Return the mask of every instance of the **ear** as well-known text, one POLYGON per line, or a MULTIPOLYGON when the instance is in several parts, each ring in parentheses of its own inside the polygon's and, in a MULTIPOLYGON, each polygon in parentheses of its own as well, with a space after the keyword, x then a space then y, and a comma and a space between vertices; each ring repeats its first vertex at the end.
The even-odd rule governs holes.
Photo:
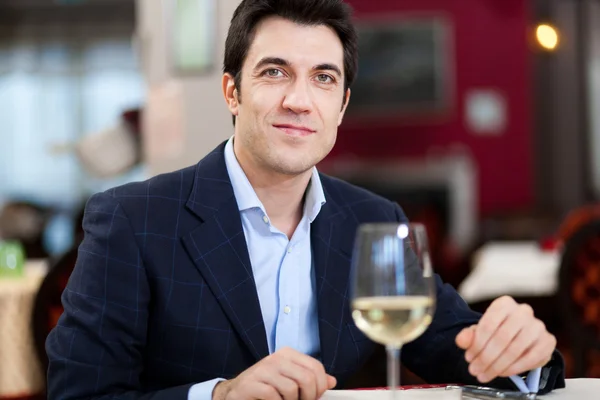
POLYGON ((349 89, 347 89, 345 97, 345 101, 340 112, 338 120, 338 126, 340 126, 342 122, 348 105, 350 100, 351 90, 349 89))
POLYGON ((228 108, 232 114, 232 115, 237 116, 239 111, 238 109, 239 105, 237 88, 235 86, 234 78, 230 73, 225 73, 222 78, 222 88, 224 97, 228 108))

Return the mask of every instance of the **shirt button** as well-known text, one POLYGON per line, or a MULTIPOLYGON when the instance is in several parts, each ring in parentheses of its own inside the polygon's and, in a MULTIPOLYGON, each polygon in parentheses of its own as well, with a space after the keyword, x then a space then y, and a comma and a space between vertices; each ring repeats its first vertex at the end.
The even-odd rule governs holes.
POLYGON ((289 246, 287 250, 287 252, 288 254, 292 252, 292 250, 293 246, 289 246))
POLYGON ((289 314, 291 312, 291 308, 289 306, 285 306, 284 311, 285 314, 289 314))
POLYGON ((269 220, 267 216, 265 214, 263 217, 263 221, 267 224, 269 223, 269 220))

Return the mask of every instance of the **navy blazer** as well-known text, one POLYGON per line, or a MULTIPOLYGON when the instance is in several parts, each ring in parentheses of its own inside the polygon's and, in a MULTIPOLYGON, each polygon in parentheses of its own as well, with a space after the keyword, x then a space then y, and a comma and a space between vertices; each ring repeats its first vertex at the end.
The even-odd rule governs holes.
MULTIPOLYGON (((77 263, 62 297, 64 313, 46 341, 49 362, 47 394, 49 399, 187 399, 188 391, 193 384, 218 377, 232 378, 268 355, 266 335, 239 212, 225 165, 223 143, 195 166, 140 182, 128 184, 91 197, 87 203, 83 225, 86 236, 79 248, 77 263)), ((337 378, 339 389, 364 364, 377 346, 361 333, 352 321, 348 299, 349 268, 354 236, 358 225, 365 222, 402 221, 407 220, 398 205, 367 191, 322 174, 321 179, 327 201, 310 228, 316 277, 321 359, 327 372, 337 378)), ((461 329, 477 322, 480 315, 471 311, 451 286, 443 284, 437 277, 437 307, 431 327, 421 337, 403 347, 402 362, 428 382, 475 382, 468 372, 463 352, 455 346, 455 337, 461 329)))

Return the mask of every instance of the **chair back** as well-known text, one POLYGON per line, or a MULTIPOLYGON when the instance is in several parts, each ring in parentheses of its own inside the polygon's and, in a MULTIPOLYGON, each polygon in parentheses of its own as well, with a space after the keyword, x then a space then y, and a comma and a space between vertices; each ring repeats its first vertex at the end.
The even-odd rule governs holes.
POLYGON ((591 375, 593 370, 600 378, 600 353, 594 357, 594 352, 600 350, 600 219, 593 219, 582 224, 565 240, 560 268, 559 291, 559 298, 562 309, 563 320, 569 332, 574 361, 574 374, 578 377, 591 375))

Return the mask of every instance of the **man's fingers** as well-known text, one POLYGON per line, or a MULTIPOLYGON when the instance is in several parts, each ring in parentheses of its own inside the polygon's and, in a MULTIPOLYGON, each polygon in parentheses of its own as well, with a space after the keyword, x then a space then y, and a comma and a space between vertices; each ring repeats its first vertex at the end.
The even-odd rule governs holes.
POLYGON ((328 382, 327 390, 335 388, 336 384, 337 386, 337 382, 336 378, 330 375, 327 375, 327 384, 328 382))
POLYGON ((514 363, 501 373, 500 376, 507 377, 513 375, 522 373, 536 368, 545 366, 549 362, 556 347, 557 342, 555 336, 548 333, 533 346, 526 351, 519 360, 514 363))
POLYGON ((495 300, 484 314, 477 325, 472 345, 467 350, 465 356, 466 359, 469 363, 476 358, 486 345, 492 336, 504 321, 518 306, 516 302, 511 298, 506 296, 495 300))
POLYGON ((283 399, 275 388, 272 386, 263 382, 254 381, 256 382, 251 382, 243 387, 239 388, 234 388, 229 394, 229 398, 251 400, 257 399, 272 400, 283 400, 283 399))
MULTIPOLYGON (((284 348, 267 357, 252 368, 244 380, 239 382, 237 386, 242 388, 251 382, 257 382, 272 388, 277 395, 276 399, 293 400, 299 399, 308 400, 316 400, 322 396, 325 391, 334 387, 337 383, 335 378, 327 374, 322 364, 314 358, 290 348, 284 348)), ((245 390, 239 394, 242 398, 246 398, 251 394, 245 390)), ((263 387, 254 387, 254 390, 269 391, 263 387)), ((253 398, 267 398, 262 395, 253 398)), ((236 387, 236 391, 244 390, 236 387)), ((255 396, 254 392, 250 396, 255 396)))
POLYGON ((273 386, 269 385, 260 382, 256 382, 256 398, 268 400, 283 400, 283 398, 273 386))
MULTIPOLYGON (((328 376, 325 371, 324 367, 321 362, 305 354, 294 351, 290 352, 288 351, 286 354, 290 361, 312 372, 314 375, 317 385, 317 394, 319 397, 327 390, 331 388, 331 387, 328 381, 328 376)), ((336 379, 332 377, 334 380, 336 379)))
MULTIPOLYGON (((281 369, 297 368, 294 364, 284 358, 278 360, 274 359, 263 362, 262 369, 257 369, 252 380, 269 386, 275 389, 278 395, 284 400, 297 399, 299 387, 294 380, 281 373, 281 369)), ((242 391, 244 385, 242 385, 242 391)))
MULTIPOLYGON (((508 368, 522 358, 527 351, 538 341, 542 338, 545 328, 541 321, 537 321, 526 328, 520 331, 507 347, 502 350, 498 357, 484 368, 480 368, 475 375, 481 383, 486 383, 499 376, 508 368)), ((484 353, 488 350, 486 349, 484 353)))
POLYGON ((543 332, 543 324, 539 322, 530 323, 531 317, 524 308, 518 308, 515 312, 511 313, 505 320, 496 330, 483 349, 471 362, 469 372, 474 376, 478 376, 485 372, 489 375, 491 373, 498 373, 504 370, 504 368, 498 371, 491 369, 500 357, 507 351, 511 353, 509 348, 514 345, 514 340, 524 342, 525 347, 511 361, 515 361, 520 354, 534 342, 531 341, 540 337, 543 332), (538 325, 542 325, 540 330, 538 325))
MULTIPOLYGON (((294 391, 290 394, 291 387, 287 386, 282 389, 286 389, 285 398, 287 400, 289 395, 293 395, 292 399, 302 398, 308 400, 315 400, 320 396, 317 381, 317 377, 313 371, 288 359, 282 359, 278 365, 278 371, 281 376, 276 376, 273 380, 278 381, 285 377, 294 382, 294 391)), ((275 386, 279 389, 279 386, 275 386)))
POLYGON ((456 345, 460 348, 465 350, 469 348, 471 346, 474 336, 476 325, 463 329, 457 336, 455 342, 456 340, 456 345))
POLYGON ((302 354, 303 357, 297 357, 292 360, 293 362, 310 371, 313 373, 316 380, 317 386, 318 396, 322 395, 328 388, 327 375, 323 366, 319 361, 309 356, 302 354))
POLYGON ((274 387, 281 397, 285 400, 297 400, 299 397, 299 385, 293 380, 285 376, 279 375, 281 376, 275 375, 273 380, 271 380, 270 385, 274 387))

